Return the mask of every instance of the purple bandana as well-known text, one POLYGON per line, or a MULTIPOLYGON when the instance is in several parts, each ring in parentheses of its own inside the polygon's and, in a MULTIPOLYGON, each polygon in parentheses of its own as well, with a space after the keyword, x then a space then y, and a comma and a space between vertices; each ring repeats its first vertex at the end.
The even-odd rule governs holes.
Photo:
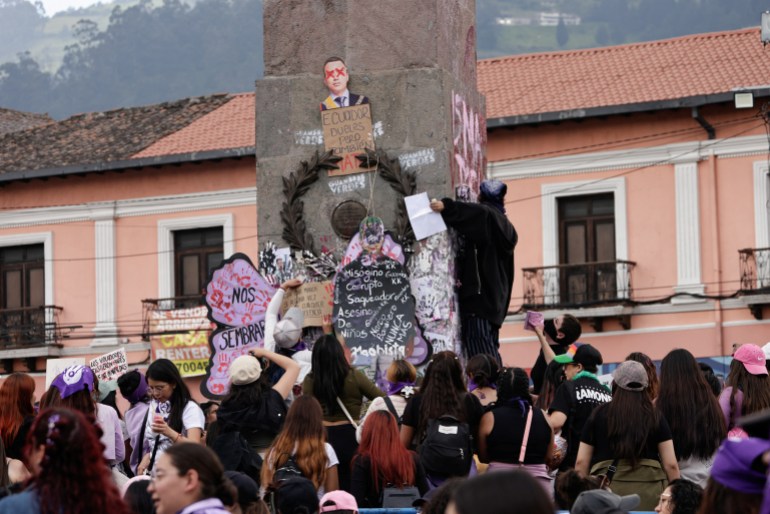
MULTIPOLYGON (((474 379, 469 379, 468 386, 468 391, 471 392, 480 387, 475 383, 474 379)), ((492 389, 496 390, 496 384, 491 384, 487 387, 489 387, 492 389)))
POLYGON ((140 381, 137 387, 134 391, 127 399, 131 405, 133 405, 144 399, 147 395, 148 387, 145 376, 139 371, 140 381))
POLYGON ((66 398, 84 389, 92 392, 94 388, 94 376, 93 371, 89 367, 82 365, 75 365, 67 368, 54 379, 51 385, 56 387, 59 390, 61 398, 66 398))
POLYGON ((748 438, 744 439, 726 439, 716 454, 711 472, 711 478, 726 487, 735 491, 747 494, 762 494, 766 480, 765 474, 752 468, 752 463, 770 449, 770 441, 756 438, 748 438))
POLYGON ((391 382, 386 380, 385 382, 386 392, 388 396, 394 395, 403 392, 403 396, 407 398, 413 394, 414 382, 391 382))

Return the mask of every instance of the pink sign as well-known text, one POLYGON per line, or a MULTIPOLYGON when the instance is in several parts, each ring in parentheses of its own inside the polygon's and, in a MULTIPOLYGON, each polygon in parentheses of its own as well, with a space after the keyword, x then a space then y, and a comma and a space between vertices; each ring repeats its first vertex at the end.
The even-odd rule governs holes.
POLYGON ((211 279, 206 288, 206 301, 209 319, 217 324, 217 328, 210 337, 211 356, 207 372, 207 376, 201 387, 202 393, 208 397, 222 396, 228 389, 228 369, 231 362, 237 357, 248 352, 251 348, 263 346, 264 334, 265 312, 274 290, 259 273, 246 255, 238 253, 223 262, 222 266, 214 271, 211 279))

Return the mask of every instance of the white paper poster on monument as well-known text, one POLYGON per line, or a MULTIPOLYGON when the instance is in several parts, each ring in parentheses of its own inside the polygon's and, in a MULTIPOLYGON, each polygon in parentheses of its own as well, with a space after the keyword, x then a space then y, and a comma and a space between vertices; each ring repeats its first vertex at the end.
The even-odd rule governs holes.
POLYGON ((56 377, 59 374, 68 367, 78 365, 85 365, 85 359, 82 357, 74 357, 72 358, 50 359, 46 360, 46 390, 50 387, 51 383, 56 377))
POLYGON ((116 380, 120 376, 128 371, 128 361, 126 352, 124 348, 121 348, 112 352, 100 356, 90 361, 89 365, 100 382, 116 380))
POLYGON ((430 208, 430 203, 426 191, 419 194, 405 197, 404 199, 410 222, 417 240, 422 240, 435 234, 443 232, 447 230, 446 225, 441 215, 430 208))

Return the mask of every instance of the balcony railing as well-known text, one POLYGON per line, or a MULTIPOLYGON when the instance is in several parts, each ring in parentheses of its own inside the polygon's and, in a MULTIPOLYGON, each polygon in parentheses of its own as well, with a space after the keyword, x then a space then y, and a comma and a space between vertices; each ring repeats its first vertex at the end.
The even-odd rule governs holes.
POLYGON ((523 269, 524 287, 524 303, 526 307, 584 307, 622 303, 631 299, 631 272, 637 263, 629 261, 620 260, 616 261, 595 262, 576 265, 562 265, 523 269))
POLYGON ((60 344, 62 339, 62 328, 59 322, 59 314, 64 308, 56 306, 40 306, 17 309, 0 310, 0 350, 24 348, 60 344))
POLYGON ((770 248, 760 248, 758 249, 745 249, 739 250, 739 260, 741 283, 741 290, 755 292, 770 292, 770 248))

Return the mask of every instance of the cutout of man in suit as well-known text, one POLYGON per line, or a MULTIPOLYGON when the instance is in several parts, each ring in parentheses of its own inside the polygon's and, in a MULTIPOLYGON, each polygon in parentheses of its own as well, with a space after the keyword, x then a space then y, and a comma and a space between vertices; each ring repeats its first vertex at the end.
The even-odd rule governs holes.
POLYGON ((338 57, 331 57, 324 62, 324 82, 329 90, 329 95, 320 105, 321 111, 325 110, 364 104, 368 104, 369 100, 366 96, 353 94, 347 88, 349 77, 348 71, 344 61, 338 57))

